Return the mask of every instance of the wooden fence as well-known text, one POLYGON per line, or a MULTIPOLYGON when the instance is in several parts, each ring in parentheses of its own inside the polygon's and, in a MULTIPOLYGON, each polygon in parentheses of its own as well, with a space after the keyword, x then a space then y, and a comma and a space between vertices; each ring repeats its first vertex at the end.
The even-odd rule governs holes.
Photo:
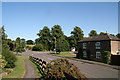
POLYGON ((45 71, 47 62, 41 59, 31 56, 29 56, 29 58, 34 64, 35 62, 35 64, 37 67, 40 73, 44 76, 46 75, 45 71))

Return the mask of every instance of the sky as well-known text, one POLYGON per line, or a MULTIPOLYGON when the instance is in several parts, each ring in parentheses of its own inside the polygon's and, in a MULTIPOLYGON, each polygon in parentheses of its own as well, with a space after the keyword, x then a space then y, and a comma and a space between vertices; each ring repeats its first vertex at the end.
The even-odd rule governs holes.
POLYGON ((71 30, 72 32, 75 26, 79 26, 83 31, 85 37, 88 37, 88 33, 92 30, 96 30, 98 33, 102 32, 106 32, 106 31, 111 34, 117 34, 118 32, 118 3, 116 2, 3 2, 2 5, 2 25, 4 25, 5 29, 9 39, 15 40, 17 37, 24 38, 27 40, 29 39, 34 40, 39 37, 36 35, 39 31, 41 29, 45 26, 47 26, 51 29, 54 25, 59 25, 62 27, 62 31, 63 31, 65 35, 70 36, 71 30))

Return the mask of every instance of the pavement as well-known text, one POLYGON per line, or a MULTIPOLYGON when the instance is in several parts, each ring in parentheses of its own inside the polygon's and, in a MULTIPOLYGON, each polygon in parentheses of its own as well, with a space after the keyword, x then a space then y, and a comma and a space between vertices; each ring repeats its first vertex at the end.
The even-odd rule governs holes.
POLYGON ((38 77, 37 72, 35 66, 31 63, 33 62, 30 62, 28 57, 24 57, 25 65, 25 67, 26 71, 24 76, 25 80, 26 80, 27 77, 28 79, 29 80, 35 80, 35 78, 39 78, 39 75, 38 77))
MULTIPOLYGON (((96 63, 98 62, 94 63, 90 62, 92 63, 90 63, 86 61, 73 59, 69 58, 65 58, 70 62, 77 66, 81 72, 82 73, 88 78, 93 80, 94 79, 98 79, 96 80, 100 79, 103 80, 108 78, 108 80, 118 80, 118 79, 120 76, 117 75, 120 73, 120 70, 117 69, 109 66, 99 65, 96 63)), ((32 56, 39 58, 48 62, 50 62, 50 61, 58 58, 62 58, 58 56, 48 55, 49 52, 36 52, 27 50, 26 52, 22 53, 21 54, 21 55, 25 55, 32 56)), ((61 57, 64 58, 66 57, 61 57)))

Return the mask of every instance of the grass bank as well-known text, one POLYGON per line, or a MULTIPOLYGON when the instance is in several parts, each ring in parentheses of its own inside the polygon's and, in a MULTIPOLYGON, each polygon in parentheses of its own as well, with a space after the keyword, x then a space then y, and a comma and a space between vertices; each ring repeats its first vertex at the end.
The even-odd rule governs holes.
POLYGON ((54 55, 67 57, 76 57, 76 54, 72 54, 71 52, 61 52, 60 54, 50 53, 48 54, 54 55))
POLYGON ((7 75, 2 77, 5 78, 23 78, 23 77, 25 73, 25 63, 23 58, 27 56, 16 56, 17 58, 17 60, 15 64, 16 64, 16 67, 14 69, 14 71, 13 71, 7 75))

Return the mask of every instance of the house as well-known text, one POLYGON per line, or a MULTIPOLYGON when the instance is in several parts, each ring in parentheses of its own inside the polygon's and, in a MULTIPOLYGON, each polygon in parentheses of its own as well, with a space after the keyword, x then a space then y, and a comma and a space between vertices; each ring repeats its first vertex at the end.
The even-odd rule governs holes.
POLYGON ((108 34, 104 35, 101 35, 90 37, 84 39, 79 41, 78 44, 78 52, 77 57, 80 58, 92 60, 98 61, 102 61, 102 56, 104 55, 101 55, 105 52, 103 51, 111 51, 109 52, 113 55, 117 55, 118 51, 120 51, 120 39, 114 36, 112 36, 108 34))

